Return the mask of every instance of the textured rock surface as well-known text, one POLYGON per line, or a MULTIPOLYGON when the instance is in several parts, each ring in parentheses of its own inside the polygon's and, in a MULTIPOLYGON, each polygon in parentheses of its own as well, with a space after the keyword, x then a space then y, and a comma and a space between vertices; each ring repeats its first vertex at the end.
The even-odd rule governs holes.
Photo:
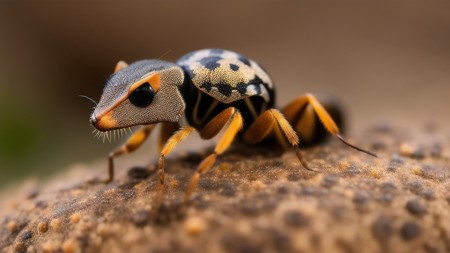
MULTIPOLYGON (((219 159, 213 170, 204 176, 190 207, 185 210, 180 204, 187 181, 206 151, 192 151, 197 153, 173 155, 166 163, 166 189, 165 202, 157 216, 152 211, 152 200, 156 178, 147 171, 137 168, 131 169, 125 175, 126 168, 117 168, 119 175, 113 183, 106 185, 97 182, 99 177, 106 177, 105 164, 76 165, 66 173, 44 183, 28 182, 12 193, 4 193, 0 213, 0 252, 385 252, 450 252, 450 188, 449 135, 435 128, 429 128, 413 133, 387 125, 379 125, 349 139, 358 145, 371 149, 380 156, 376 159, 350 149, 333 140, 323 145, 304 150, 305 157, 318 172, 310 172, 301 168, 293 152, 278 153, 267 147, 248 147, 237 145, 219 159)), ((134 161, 127 161, 130 169, 134 161)))

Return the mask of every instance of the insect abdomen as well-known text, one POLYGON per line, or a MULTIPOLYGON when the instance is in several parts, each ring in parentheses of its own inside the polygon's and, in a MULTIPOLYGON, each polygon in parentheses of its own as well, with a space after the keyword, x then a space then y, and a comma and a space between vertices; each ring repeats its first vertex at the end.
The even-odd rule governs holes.
POLYGON ((220 102, 228 104, 247 97, 258 96, 263 97, 267 103, 272 99, 273 87, 272 81, 266 72, 254 61, 234 52, 220 49, 203 49, 188 54, 180 58, 176 63, 183 68, 186 78, 198 89, 220 101, 220 102))

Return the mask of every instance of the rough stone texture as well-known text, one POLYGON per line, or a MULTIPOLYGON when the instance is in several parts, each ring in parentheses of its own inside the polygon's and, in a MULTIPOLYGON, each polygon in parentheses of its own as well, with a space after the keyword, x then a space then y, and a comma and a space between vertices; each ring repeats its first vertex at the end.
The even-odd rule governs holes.
POLYGON ((100 183, 98 179, 106 177, 105 163, 86 165, 76 165, 60 176, 41 183, 32 180, 15 190, 4 193, 0 213, 0 252, 241 252, 450 252, 450 188, 449 135, 438 130, 409 132, 397 127, 383 125, 367 129, 349 140, 356 144, 371 149, 380 156, 376 159, 348 148, 334 140, 304 151, 305 157, 318 172, 312 172, 302 169, 293 152, 281 153, 270 147, 248 147, 237 144, 221 157, 211 171, 204 176, 190 206, 186 209, 182 208, 181 202, 186 184, 200 160, 208 150, 194 150, 190 153, 171 156, 166 163, 166 188, 165 203, 157 213, 152 208, 156 176, 134 166, 133 161, 126 162, 132 170, 117 168, 118 176, 115 181, 107 185, 100 183))

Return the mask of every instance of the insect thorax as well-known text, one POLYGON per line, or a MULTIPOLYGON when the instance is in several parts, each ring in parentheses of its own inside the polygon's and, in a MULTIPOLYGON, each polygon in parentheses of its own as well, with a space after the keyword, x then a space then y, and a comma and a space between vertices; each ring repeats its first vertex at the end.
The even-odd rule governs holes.
POLYGON ((177 64, 182 67, 185 75, 183 87, 181 88, 186 105, 186 117, 190 124, 200 130, 204 126, 215 116, 222 111, 229 107, 235 107, 240 111, 244 119, 244 127, 248 127, 261 113, 274 106, 274 91, 272 81, 265 71, 255 62, 239 54, 229 51, 218 49, 206 49, 189 53, 178 60, 177 64))

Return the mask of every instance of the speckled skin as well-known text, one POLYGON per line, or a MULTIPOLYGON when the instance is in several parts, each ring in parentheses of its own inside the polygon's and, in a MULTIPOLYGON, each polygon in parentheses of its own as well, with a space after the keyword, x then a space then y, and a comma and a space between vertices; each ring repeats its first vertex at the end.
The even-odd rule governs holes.
POLYGON ((228 107, 236 107, 241 113, 245 121, 245 126, 249 126, 261 113, 274 106, 274 89, 273 82, 265 71, 255 62, 237 53, 220 49, 204 49, 192 52, 180 58, 176 64, 159 60, 145 60, 136 62, 113 74, 107 82, 100 100, 91 117, 91 122, 96 122, 98 117, 110 112, 110 118, 115 122, 107 129, 99 127, 100 131, 105 131, 137 125, 143 125, 164 122, 179 122, 184 114, 190 124, 200 131, 209 120, 228 107), (131 86, 143 78, 154 73, 161 74, 161 85, 150 105, 144 108, 134 106, 127 98, 131 86))
POLYGON ((98 116, 110 111, 116 123, 114 128, 120 128, 137 125, 142 125, 161 122, 177 122, 182 116, 185 108, 185 104, 178 88, 184 83, 184 74, 180 67, 173 63, 159 60, 142 60, 132 64, 118 72, 112 74, 106 84, 99 102, 92 114, 91 119, 95 119, 98 116), (148 108, 141 108, 134 106, 127 98, 129 89, 131 85, 145 76, 156 72, 160 74, 162 84, 160 90, 156 93, 152 103, 148 108), (117 102, 123 100, 120 104, 117 102))
POLYGON ((220 49, 205 49, 192 52, 180 58, 177 62, 184 70, 187 78, 191 80, 195 87, 223 103, 227 104, 253 96, 262 96, 266 102, 270 102, 273 98, 269 92, 274 89, 272 81, 266 72, 254 61, 234 52, 220 49))

